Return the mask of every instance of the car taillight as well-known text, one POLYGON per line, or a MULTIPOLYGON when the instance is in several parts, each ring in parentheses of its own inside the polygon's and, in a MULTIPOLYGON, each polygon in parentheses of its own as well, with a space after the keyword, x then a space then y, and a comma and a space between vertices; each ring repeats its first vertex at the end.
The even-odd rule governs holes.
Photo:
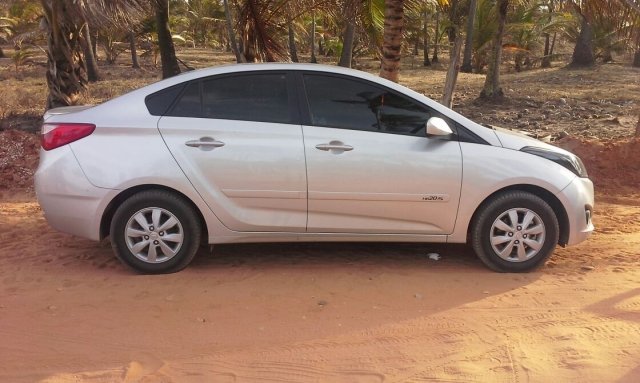
POLYGON ((43 124, 41 132, 41 145, 44 150, 51 150, 78 140, 91 134, 95 129, 95 125, 82 123, 58 123, 56 124, 43 124))

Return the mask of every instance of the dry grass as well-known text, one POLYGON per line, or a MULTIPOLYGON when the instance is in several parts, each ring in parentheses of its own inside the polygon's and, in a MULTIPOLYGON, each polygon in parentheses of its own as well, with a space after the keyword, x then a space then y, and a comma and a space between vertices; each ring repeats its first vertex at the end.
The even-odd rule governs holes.
MULTIPOLYGON (((539 69, 518 73, 506 73, 501 77, 507 99, 498 104, 480 103, 477 99, 484 81, 484 75, 460 73, 454 101, 454 109, 467 116, 480 122, 527 130, 539 137, 550 136, 554 138, 566 134, 597 139, 627 137, 633 135, 640 102, 640 70, 629 66, 627 62, 601 65, 589 70, 564 69, 564 63, 557 62, 551 69, 539 69)), ((0 59, 0 80, 2 84, 2 96, 0 100, 0 129, 17 128, 27 130, 37 130, 40 117, 43 113, 47 92, 44 71, 45 56, 35 56, 33 64, 22 66, 17 73, 11 59, 0 59)), ((144 69, 136 70, 130 68, 128 55, 122 54, 115 65, 100 64, 102 80, 90 85, 81 99, 81 103, 92 104, 99 103, 160 79, 160 72, 149 58, 141 60, 144 69)), ((403 84, 436 100, 440 99, 446 73, 446 63, 427 68, 421 66, 421 57, 408 56, 404 60, 401 76, 403 84)), ((178 55, 190 65, 196 68, 232 63, 234 59, 230 53, 201 49, 182 49, 178 55)), ((378 62, 372 59, 361 59, 357 65, 358 69, 377 73, 378 62)), ((332 64, 334 59, 322 57, 321 62, 332 64)), ((5 49, 10 56, 11 49, 5 49)))

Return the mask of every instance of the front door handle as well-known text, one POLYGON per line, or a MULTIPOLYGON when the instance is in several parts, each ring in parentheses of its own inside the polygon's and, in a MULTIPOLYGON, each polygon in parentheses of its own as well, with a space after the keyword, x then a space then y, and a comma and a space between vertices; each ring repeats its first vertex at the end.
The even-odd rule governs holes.
POLYGON ((203 137, 198 140, 192 140, 185 142, 185 145, 191 147, 199 147, 205 150, 212 150, 212 149, 224 146, 225 144, 224 142, 215 140, 214 138, 208 137, 203 137))
POLYGON ((315 146, 317 149, 325 151, 349 151, 353 150, 353 147, 345 144, 340 141, 330 141, 332 142, 321 144, 319 144, 315 146))

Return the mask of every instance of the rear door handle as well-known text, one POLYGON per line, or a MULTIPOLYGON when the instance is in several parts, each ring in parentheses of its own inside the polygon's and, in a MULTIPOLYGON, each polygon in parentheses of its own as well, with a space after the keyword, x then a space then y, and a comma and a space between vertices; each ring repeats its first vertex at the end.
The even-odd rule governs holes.
POLYGON ((349 151, 353 150, 353 146, 347 145, 339 141, 332 141, 328 143, 319 144, 315 146, 317 149, 325 151, 349 151))
POLYGON ((214 138, 208 137, 203 137, 198 140, 192 140, 185 142, 185 145, 191 147, 200 147, 205 150, 210 150, 215 148, 224 146, 225 144, 224 142, 215 140, 214 138))

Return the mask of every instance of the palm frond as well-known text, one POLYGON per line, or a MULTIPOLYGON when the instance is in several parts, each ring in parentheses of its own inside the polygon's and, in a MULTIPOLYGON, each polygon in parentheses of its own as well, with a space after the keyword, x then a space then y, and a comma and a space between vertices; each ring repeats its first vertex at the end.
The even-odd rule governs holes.
POLYGON ((245 49, 245 55, 248 60, 252 58, 270 62, 287 59, 288 55, 286 48, 281 43, 279 37, 283 32, 282 26, 277 23, 273 16, 276 9, 279 9, 283 2, 275 0, 245 0, 240 9, 238 18, 245 49))

